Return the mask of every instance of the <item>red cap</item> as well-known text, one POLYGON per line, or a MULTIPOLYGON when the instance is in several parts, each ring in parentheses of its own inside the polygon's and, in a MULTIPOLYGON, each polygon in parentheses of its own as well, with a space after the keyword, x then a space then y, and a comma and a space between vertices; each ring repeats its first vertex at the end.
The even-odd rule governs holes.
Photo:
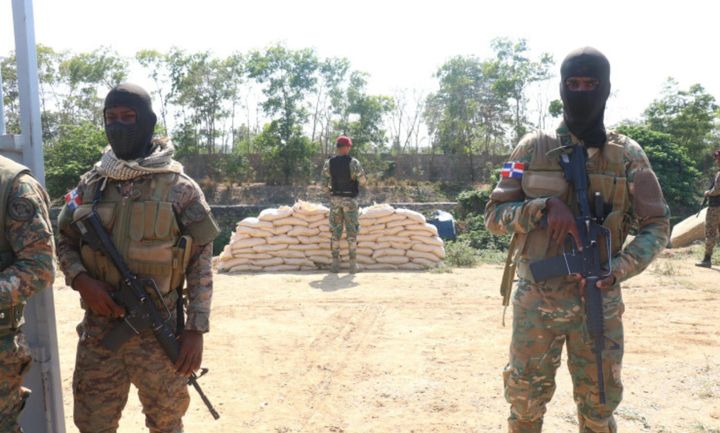
POLYGON ((352 147, 352 140, 348 137, 344 135, 340 135, 336 140, 336 145, 337 147, 346 146, 352 147))

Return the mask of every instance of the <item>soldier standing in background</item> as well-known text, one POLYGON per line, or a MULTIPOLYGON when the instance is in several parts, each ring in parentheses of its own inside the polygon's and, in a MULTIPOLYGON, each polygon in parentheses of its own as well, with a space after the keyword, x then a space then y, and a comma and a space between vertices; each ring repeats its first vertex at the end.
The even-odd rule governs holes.
POLYGON ((116 432, 131 382, 136 387, 150 433, 179 433, 183 432, 182 419, 189 405, 187 377, 201 366, 203 347, 203 333, 208 332, 212 287, 212 242, 219 231, 201 190, 193 180, 184 174, 182 165, 172 158, 174 150, 168 140, 152 140, 156 119, 149 94, 138 86, 125 82, 112 89, 106 97, 103 113, 106 133, 110 146, 91 170, 82 176, 79 185, 68 194, 58 222, 59 231, 58 256, 68 285, 79 292, 85 313, 83 320, 77 327, 79 338, 73 381, 74 421, 81 433, 116 432), (114 353, 100 342, 126 312, 108 295, 120 285, 120 274, 107 257, 82 242, 80 234, 71 223, 88 214, 92 208, 96 211, 130 269, 141 278, 152 278, 157 285, 162 299, 149 292, 159 311, 169 310, 168 322, 176 324, 181 352, 174 366, 150 329, 133 336, 114 353), (183 320, 183 281, 187 281, 187 321, 183 320))
POLYGON ((335 273, 339 272, 340 264, 340 242, 344 222, 349 250, 349 273, 357 273, 356 251, 357 247, 357 236, 359 229, 359 214, 357 197, 359 193, 359 187, 366 185, 366 175, 358 160, 348 155, 353 144, 350 138, 344 135, 338 137, 336 141, 337 155, 328 159, 324 164, 323 173, 330 196, 330 204, 329 221, 331 233, 331 242, 332 260, 331 272, 335 273))
POLYGON ((571 373, 580 433, 615 433, 617 428, 613 415, 622 398, 621 370, 623 351, 623 304, 620 283, 644 270, 667 243, 669 235, 669 212, 656 177, 642 148, 629 138, 605 129, 604 122, 605 103, 610 93, 610 66, 605 56, 595 49, 587 47, 571 52, 562 63, 560 90, 565 118, 556 131, 531 133, 525 136, 513 151, 503 170, 501 179, 492 193, 485 211, 485 225, 494 234, 513 233, 502 289, 506 303, 515 270, 519 279, 513 300, 513 322, 510 358, 503 375, 506 401, 511 405, 508 427, 510 433, 541 433, 544 412, 555 391, 555 373, 560 365, 563 345, 567 347, 568 366, 571 373), (595 211, 604 215, 604 225, 610 232, 611 264, 607 263, 607 253, 601 254, 611 274, 598 282, 597 287, 602 290, 605 344, 602 367, 605 379, 606 404, 600 402, 598 390, 598 374, 591 342, 586 330, 583 303, 584 280, 574 275, 557 277, 540 283, 534 281, 528 264, 561 254, 569 234, 578 242, 580 238, 574 216, 577 206, 574 188, 564 177, 559 163, 562 146, 581 144, 587 151, 588 197, 600 192, 604 207, 595 211), (623 249, 623 244, 631 223, 638 223, 637 237, 623 249))
POLYGON ((0 433, 17 433, 22 432, 17 420, 31 391, 22 386, 24 376, 29 370, 31 358, 22 330, 23 310, 28 299, 36 292, 51 287, 54 280, 54 245, 49 213, 49 199, 45 190, 30 174, 29 169, 0 155, 0 228, 0 323, 0 433))
MULTIPOLYGON (((710 189, 704 192, 704 196, 708 201, 708 206, 706 214, 705 227, 705 252, 703 260, 695 264, 697 266, 710 268, 712 265, 711 260, 714 248, 716 244, 718 235, 718 230, 720 226, 720 171, 718 171, 715 176, 713 183, 710 189)), ((720 150, 715 150, 714 155, 716 164, 720 167, 720 150)))

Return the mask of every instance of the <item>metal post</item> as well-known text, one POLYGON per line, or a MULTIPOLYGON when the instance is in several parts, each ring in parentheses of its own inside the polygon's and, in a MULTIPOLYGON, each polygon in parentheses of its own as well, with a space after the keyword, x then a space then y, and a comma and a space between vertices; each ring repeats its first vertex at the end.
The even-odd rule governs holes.
MULTIPOLYGON (((24 330, 33 358, 33 364, 25 383, 33 392, 21 416, 21 424, 26 432, 53 433, 65 433, 65 424, 60 373, 58 346, 52 288, 48 288, 32 296, 25 309, 25 321, 24 330)), ((44 185, 44 168, 37 61, 32 0, 12 0, 19 94, 20 128, 21 134, 14 136, 14 149, 3 148, 4 151, 13 150, 20 154, 20 161, 32 171, 34 177, 44 185)))
MULTIPOLYGON (((2 70, 0 67, 0 137, 6 134, 5 125, 4 106, 3 85, 2 74, 2 70)), ((0 57, 0 64, 2 61, 2 57, 0 57)))

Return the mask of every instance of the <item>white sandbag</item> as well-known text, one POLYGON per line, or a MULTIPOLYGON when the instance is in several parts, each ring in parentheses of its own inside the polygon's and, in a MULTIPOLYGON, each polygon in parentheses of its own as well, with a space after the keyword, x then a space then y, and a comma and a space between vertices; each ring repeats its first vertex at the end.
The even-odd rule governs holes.
POLYGON ((244 259, 240 259, 236 258, 229 260, 221 261, 218 267, 219 272, 220 271, 225 271, 229 270, 234 267, 239 265, 250 264, 252 260, 244 259))
POLYGON ((398 221, 404 221, 407 219, 402 215, 401 215, 393 213, 382 217, 375 218, 373 222, 375 224, 384 224, 388 225, 391 223, 398 221))
POLYGON ((422 224, 426 223, 426 218, 421 213, 408 209, 400 208, 395 210, 395 213, 404 216, 408 219, 415 221, 422 224))
POLYGON ((284 264, 284 260, 282 258, 278 257, 274 257, 270 259, 268 259, 256 260, 254 264, 258 266, 263 266, 263 267, 280 265, 284 264))
POLYGON ((420 242, 431 245, 443 246, 443 240, 436 236, 435 237, 427 236, 411 236, 411 239, 414 241, 420 242))
POLYGON ((273 226, 272 231, 273 235, 279 235, 286 234, 294 228, 294 226, 290 225, 281 225, 279 226, 273 226))
POLYGON ((381 233, 365 234, 361 229, 357 239, 358 242, 373 242, 377 240, 381 235, 381 233))
POLYGON ((381 242, 408 242, 408 238, 399 236, 381 236, 378 240, 379 244, 381 242))
POLYGON ((311 228, 303 226, 296 226, 286 234, 293 237, 302 236, 310 237, 318 235, 320 231, 316 228, 311 228))
POLYGON ((325 249, 319 249, 307 250, 304 252, 306 257, 325 257, 330 258, 332 257, 331 252, 329 248, 325 249))
POLYGON ((407 228, 412 227, 412 230, 419 230, 423 231, 423 230, 428 232, 433 236, 438 236, 438 231, 436 226, 431 224, 426 223, 422 226, 417 226, 415 225, 411 226, 407 226, 409 227, 407 228))
POLYGON ((303 258, 303 260, 306 256, 304 252, 302 251, 293 250, 287 249, 283 249, 281 250, 275 251, 271 252, 271 253, 273 257, 290 258, 303 258))
POLYGON ((230 242, 231 243, 240 240, 247 239, 251 237, 253 237, 246 233, 241 233, 235 232, 231 235, 230 242))
POLYGON ((233 251, 241 249, 254 247, 260 245, 266 244, 267 243, 266 239, 262 238, 247 238, 249 239, 244 239, 237 241, 232 244, 232 249, 233 251))
POLYGON ((331 243, 328 241, 326 242, 322 242, 318 244, 318 248, 324 250, 330 251, 331 247, 331 243))
POLYGON ((404 230, 404 226, 398 226, 390 227, 388 226, 388 227, 380 233, 384 236, 393 236, 397 235, 404 230))
POLYGON ((402 218, 401 219, 393 221, 387 222, 386 225, 387 229, 396 228, 402 228, 407 225, 414 224, 414 222, 405 218, 400 216, 402 218))
MULTIPOLYGON (((318 233, 317 237, 324 240, 329 240, 332 236, 331 232, 329 230, 327 231, 322 231, 318 233)), ((342 234, 341 239, 346 239, 347 232, 344 229, 342 234)))
POLYGON ((262 210, 258 217, 259 221, 273 221, 277 220, 291 216, 293 212, 291 208, 286 206, 276 209, 273 208, 262 210))
POLYGON ((255 217, 249 217, 240 221, 237 225, 237 227, 248 227, 258 229, 271 229, 273 226, 272 222, 268 221, 262 221, 255 217))
POLYGON ((357 260, 359 263, 366 264, 373 264, 377 263, 376 260, 371 257, 363 255, 359 255, 357 256, 357 260))
POLYGON ((268 252, 277 251, 285 249, 287 249, 288 244, 267 244, 263 245, 258 245, 253 247, 254 250, 258 252, 268 252))
POLYGON ((285 244, 283 245, 299 244, 300 242, 297 238, 286 235, 278 235, 280 236, 276 236, 268 238, 268 244, 285 244))
POLYGON ((252 249, 254 248, 252 247, 240 248, 236 248, 231 245, 230 244, 231 251, 231 255, 234 256, 246 254, 256 254, 256 251, 252 249))
POLYGON ((332 259, 331 257, 317 256, 309 256, 308 259, 317 265, 317 264, 324 265, 328 265, 332 263, 332 259))
POLYGON ((435 267, 440 263, 435 261, 417 257, 418 258, 412 258, 411 261, 412 263, 416 263, 421 265, 427 268, 431 268, 435 267))
POLYGON ((386 255, 387 256, 374 257, 378 263, 388 264, 392 264, 397 265, 407 263, 411 260, 406 256, 386 255))
POLYGON ((441 259, 436 255, 432 253, 422 252, 417 251, 413 250, 408 250, 406 253, 408 257, 413 258, 423 258, 428 260, 433 261, 439 262, 441 259))
POLYGON ((292 207, 293 212, 295 213, 307 215, 322 214, 327 214, 330 209, 321 204, 298 200, 292 207))
POLYGON ((318 267, 317 266, 313 264, 314 265, 305 266, 301 266, 299 270, 302 271, 314 271, 318 269, 318 267))
POLYGON ((328 217, 326 214, 319 213, 317 214, 295 214, 294 216, 301 218, 306 221, 308 225, 316 222, 324 221, 327 221, 328 217))
POLYGON ((403 250, 407 250, 411 248, 413 244, 413 243, 409 241, 407 242, 391 242, 391 248, 403 250))
POLYGON ((373 250, 370 248, 357 248, 356 251, 357 256, 367 256, 369 257, 373 255, 373 250))
POLYGON ((279 265, 265 266, 262 271, 269 272, 276 272, 291 271, 295 271, 299 270, 299 266, 286 264, 283 264, 279 265))
POLYGON ((670 239, 671 248, 679 248, 687 246, 691 244, 695 241, 704 239, 705 235, 705 221, 707 210, 707 208, 703 208, 698 216, 696 217, 697 214, 693 214, 677 224, 673 226, 670 239))
POLYGON ((385 224, 373 224, 366 226, 365 226, 361 224, 360 228, 360 232, 368 234, 370 234, 382 232, 386 229, 385 224))
POLYGON ((387 249, 383 249, 375 250, 372 255, 373 258, 378 259, 379 257, 390 256, 405 256, 405 250, 389 248, 385 248, 387 249))
POLYGON ((288 248, 291 250, 306 251, 306 250, 319 249, 319 244, 308 244, 298 243, 300 244, 291 245, 290 244, 288 248))
POLYGON ((403 270, 424 270, 427 268, 426 267, 422 265, 417 263, 410 262, 408 263, 398 265, 398 269, 403 270))
POLYGON ((374 264, 367 264, 363 267, 367 270, 397 270, 397 266, 387 263, 378 263, 374 264))
POLYGON ((429 231, 423 230, 408 230, 408 226, 405 226, 403 230, 398 233, 397 236, 401 236, 410 238, 414 236, 425 237, 433 237, 433 236, 429 231))
POLYGON ((329 230, 329 222, 327 218, 324 218, 317 221, 310 223, 309 223, 308 227, 313 228, 318 228, 322 230, 322 226, 327 226, 329 230))
POLYGON ((282 218, 273 221, 274 226, 290 225, 293 226, 303 226, 308 227, 309 223, 303 219, 298 217, 291 216, 289 217, 282 218))
POLYGON ((422 243, 417 243, 412 246, 412 249, 416 251, 430 253, 434 254, 440 258, 445 258, 445 252, 444 248, 439 246, 422 243))
POLYGON ((252 237, 260 237, 264 238, 272 236, 273 234, 272 232, 262 229, 253 228, 244 226, 239 226, 236 231, 237 234, 246 234, 252 237))
POLYGON ((297 238, 301 244, 305 244, 306 245, 324 243, 325 241, 324 239, 318 236, 308 237, 302 236, 298 236, 297 238))
POLYGON ((285 264, 300 266, 314 266, 314 263, 308 259, 304 257, 302 258, 285 258, 283 259, 285 264))
POLYGON ((238 259, 246 259, 252 261, 252 260, 267 259, 272 258, 273 256, 269 254, 265 253, 260 253, 256 252, 252 250, 251 249, 252 253, 242 254, 235 254, 234 257, 238 259))
POLYGON ((246 264, 242 265, 239 265, 234 267, 227 272, 233 273, 238 272, 256 272, 264 270, 261 266, 246 264))
POLYGON ((360 216, 369 219, 383 217, 394 213, 394 208, 388 204, 374 204, 374 205, 363 208, 360 209, 360 216))

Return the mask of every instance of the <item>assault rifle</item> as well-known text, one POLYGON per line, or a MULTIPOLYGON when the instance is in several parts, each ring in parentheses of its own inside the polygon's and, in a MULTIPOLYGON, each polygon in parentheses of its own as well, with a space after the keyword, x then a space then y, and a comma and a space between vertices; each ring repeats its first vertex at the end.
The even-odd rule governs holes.
MULTIPOLYGON (((92 248, 105 254, 113 263, 122 277, 118 290, 110 294, 114 301, 126 309, 126 315, 105 336, 102 340, 102 344, 110 350, 116 351, 130 338, 146 330, 151 329, 161 347, 173 364, 178 360, 180 348, 176 336, 171 328, 161 316, 153 300, 146 292, 146 288, 152 289, 160 301, 163 299, 154 280, 150 278, 141 279, 130 270, 103 226, 96 212, 93 208, 88 215, 73 223, 81 234, 83 240, 92 248)), ((214 419, 219 419, 219 415, 199 385, 197 379, 206 373, 208 369, 202 369, 199 375, 192 373, 188 380, 188 384, 193 386, 210 412, 214 419)), ((166 314, 170 315, 166 306, 166 314)))
POLYGON ((588 176, 586 170, 587 153, 585 148, 579 145, 568 145, 561 147, 564 151, 560 156, 560 163, 566 180, 573 185, 580 214, 574 219, 579 233, 582 251, 571 236, 571 248, 568 252, 564 247, 561 255, 537 261, 530 264, 530 269, 535 281, 539 282, 565 275, 580 274, 586 280, 585 295, 585 310, 587 330, 592 340, 598 374, 598 389, 601 403, 606 404, 602 357, 604 346, 604 324, 602 294, 597 285, 598 281, 609 276, 611 271, 601 269, 600 244, 604 238, 608 270, 611 265, 610 231, 601 225, 604 218, 604 201, 598 192, 594 195, 595 212, 591 215, 588 193, 588 176))
MULTIPOLYGON (((703 201, 702 202, 699 210, 697 214, 696 213, 696 218, 699 217, 699 216, 701 212, 709 202, 709 197, 705 196, 703 201)), ((711 190, 715 185, 715 177, 712 177, 708 189, 711 190)))

